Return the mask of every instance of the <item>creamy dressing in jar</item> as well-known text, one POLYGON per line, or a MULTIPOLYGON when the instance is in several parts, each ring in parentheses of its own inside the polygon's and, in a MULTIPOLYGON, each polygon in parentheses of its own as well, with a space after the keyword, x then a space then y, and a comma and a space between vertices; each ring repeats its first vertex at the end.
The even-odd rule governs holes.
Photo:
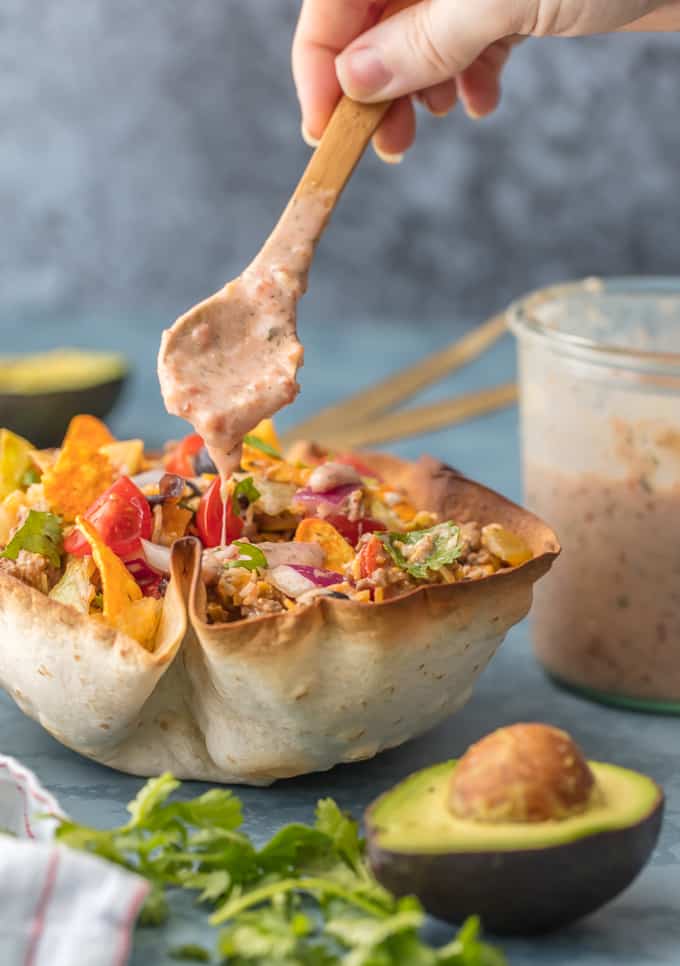
POLYGON ((624 280, 590 281, 547 289, 511 307, 509 321, 520 342, 521 422, 526 503, 555 529, 563 549, 550 574, 536 589, 532 615, 535 652, 543 665, 557 679, 601 700, 680 713, 680 286, 666 279, 624 280))

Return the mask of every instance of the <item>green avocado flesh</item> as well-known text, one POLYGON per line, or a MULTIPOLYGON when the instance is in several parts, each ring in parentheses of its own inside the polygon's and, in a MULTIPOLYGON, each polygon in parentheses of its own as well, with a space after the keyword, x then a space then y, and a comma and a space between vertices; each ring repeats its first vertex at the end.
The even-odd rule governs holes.
POLYGON ((69 349, 59 349, 35 355, 12 357, 0 357, 0 394, 25 394, 30 395, 79 389, 96 386, 122 377, 127 369, 124 357, 114 353, 69 349))
POLYGON ((563 820, 532 823, 485 823, 457 818, 447 808, 448 786, 456 760, 429 767, 412 775, 378 800, 369 817, 376 844, 382 850, 410 854, 440 854, 458 852, 479 852, 527 850, 560 845, 602 832, 626 828, 637 824, 651 812, 659 800, 659 789, 651 779, 639 773, 609 764, 589 762, 596 780, 598 792, 585 812, 563 820))

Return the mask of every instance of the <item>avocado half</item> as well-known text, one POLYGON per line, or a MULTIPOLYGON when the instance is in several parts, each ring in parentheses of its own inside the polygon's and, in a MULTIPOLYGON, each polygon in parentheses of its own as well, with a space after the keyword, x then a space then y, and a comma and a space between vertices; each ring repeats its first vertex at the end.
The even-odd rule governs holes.
POLYGON ((72 417, 85 412, 103 419, 108 415, 120 396, 128 371, 126 360, 116 353, 68 349, 60 349, 34 355, 0 358, 0 425, 28 439, 39 449, 59 445, 72 417))
POLYGON ((478 914, 486 928, 499 934, 528 934, 545 932, 562 927, 598 909, 625 889, 643 868, 657 843, 663 815, 664 793, 650 778, 630 770, 605 763, 589 762, 600 793, 582 814, 563 819, 529 823, 486 823, 458 818, 447 809, 447 788, 458 761, 454 760, 417 772, 377 799, 365 813, 369 862, 378 881, 396 895, 416 894, 431 915, 458 924, 469 915, 478 914))

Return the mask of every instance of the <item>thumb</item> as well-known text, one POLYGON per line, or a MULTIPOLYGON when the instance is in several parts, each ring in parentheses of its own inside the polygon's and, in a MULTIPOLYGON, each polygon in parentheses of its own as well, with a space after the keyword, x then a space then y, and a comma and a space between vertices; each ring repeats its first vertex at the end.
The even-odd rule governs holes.
POLYGON ((421 0, 415 4, 394 15, 361 35, 336 58, 336 71, 344 93, 356 100, 370 102, 390 99, 430 87, 456 76, 493 42, 516 31, 512 18, 512 10, 522 6, 502 0, 421 0))

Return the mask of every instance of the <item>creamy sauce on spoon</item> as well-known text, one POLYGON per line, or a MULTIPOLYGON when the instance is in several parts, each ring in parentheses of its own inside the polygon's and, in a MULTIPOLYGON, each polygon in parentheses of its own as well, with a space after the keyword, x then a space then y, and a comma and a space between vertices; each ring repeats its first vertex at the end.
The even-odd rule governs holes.
POLYGON ((299 390, 296 374, 303 361, 303 348, 296 335, 296 304, 304 292, 315 245, 335 199, 335 191, 311 191, 294 198, 258 256, 236 280, 179 319, 163 334, 158 364, 161 389, 167 410, 189 421, 205 441, 223 481, 238 468, 243 436, 260 422, 294 400, 299 390))

